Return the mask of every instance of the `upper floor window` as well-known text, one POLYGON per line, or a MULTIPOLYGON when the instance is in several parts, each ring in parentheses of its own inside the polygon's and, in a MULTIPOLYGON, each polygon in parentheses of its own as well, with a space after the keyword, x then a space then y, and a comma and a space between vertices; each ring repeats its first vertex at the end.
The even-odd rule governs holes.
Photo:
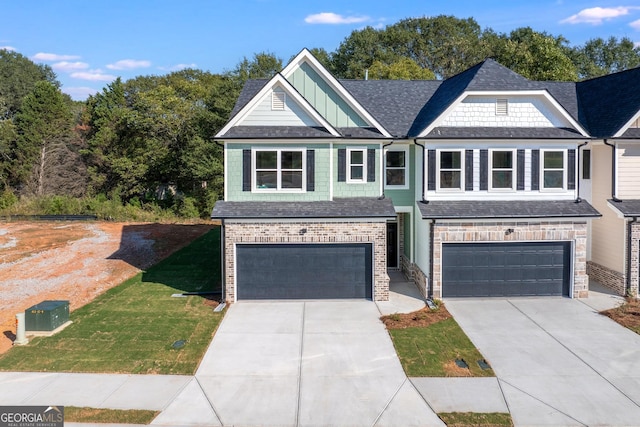
POLYGON ((545 150, 541 151, 542 157, 542 189, 551 190, 561 190, 565 188, 565 175, 566 167, 565 160, 566 158, 565 151, 558 151, 545 150))
POLYGON ((304 190, 304 180, 305 158, 303 149, 292 150, 286 149, 264 149, 264 150, 254 150, 254 181, 256 190, 304 190))
POLYGON ((347 165, 348 177, 347 182, 356 183, 363 182, 361 183, 367 182, 366 176, 367 168, 367 150, 363 148, 351 148, 347 150, 347 165))
POLYGON ((391 188, 408 188, 408 150, 405 148, 390 148, 385 153, 385 186, 391 188))
POLYGON ((438 190, 462 190, 463 177, 462 158, 463 158, 461 150, 440 150, 438 156, 438 190))
POLYGON ((492 150, 490 154, 490 190, 515 190, 515 169, 514 164, 515 150, 492 150))
POLYGON ((591 178, 591 150, 589 149, 585 149, 584 151, 583 149, 582 166, 582 178, 586 180, 591 178))

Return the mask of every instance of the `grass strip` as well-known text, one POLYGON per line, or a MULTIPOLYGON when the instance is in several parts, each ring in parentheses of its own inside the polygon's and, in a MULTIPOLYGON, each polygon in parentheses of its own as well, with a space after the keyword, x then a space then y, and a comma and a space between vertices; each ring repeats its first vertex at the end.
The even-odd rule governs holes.
POLYGON ((454 412, 450 413, 439 413, 437 414, 448 427, 505 427, 503 426, 511 427, 513 424, 510 414, 506 413, 481 413, 467 412, 463 413, 459 412, 454 412))
POLYGON ((143 410, 122 410, 97 408, 65 406, 64 410, 65 422, 88 423, 123 424, 142 424, 149 425, 161 411, 143 410))
POLYGON ((70 313, 73 324, 54 336, 32 339, 28 345, 15 347, 0 357, 0 370, 11 371, 94 372, 109 373, 156 374, 193 374, 197 367, 223 315, 212 311, 212 301, 203 296, 175 298, 171 294, 186 292, 220 292, 220 229, 216 228, 154 266, 97 297, 94 301, 70 313), (183 347, 173 346, 177 341, 184 341, 183 347))

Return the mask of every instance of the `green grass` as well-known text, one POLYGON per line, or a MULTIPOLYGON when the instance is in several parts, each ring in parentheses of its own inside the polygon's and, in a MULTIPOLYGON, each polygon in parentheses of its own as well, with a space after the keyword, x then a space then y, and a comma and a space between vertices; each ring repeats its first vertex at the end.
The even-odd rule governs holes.
POLYGON ((463 376, 459 369, 455 368, 455 358, 463 359, 470 365, 466 376, 494 376, 492 369, 482 370, 476 362, 484 359, 452 317, 425 327, 411 327, 403 329, 389 329, 397 353, 407 375, 411 377, 430 377, 463 376))
POLYGON ((148 424, 161 412, 149 410, 120 410, 95 408, 64 406, 64 414, 65 422, 87 423, 105 423, 128 424, 148 424))
POLYGON ((222 317, 222 313, 214 313, 201 296, 191 296, 184 298, 172 298, 171 294, 189 291, 220 291, 220 229, 215 228, 186 247, 142 273, 104 293, 89 304, 71 313, 73 324, 54 336, 43 338, 33 338, 27 346, 15 347, 0 357, 0 371, 99 372, 149 374, 193 374, 209 343, 222 317), (186 340, 186 345, 178 350, 171 347, 176 340, 186 340))
POLYGON ((438 415, 448 427, 511 427, 513 424, 510 414, 506 413, 476 413, 468 412, 466 413, 454 412, 452 413, 438 413, 438 415))

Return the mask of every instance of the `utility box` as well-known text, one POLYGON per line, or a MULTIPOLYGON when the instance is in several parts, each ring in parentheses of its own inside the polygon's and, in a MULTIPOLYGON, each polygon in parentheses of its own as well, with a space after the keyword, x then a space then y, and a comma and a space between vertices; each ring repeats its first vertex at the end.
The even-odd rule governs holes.
POLYGON ((26 331, 52 331, 69 321, 69 301, 59 300, 61 301, 48 300, 37 304, 25 310, 25 325, 26 331))

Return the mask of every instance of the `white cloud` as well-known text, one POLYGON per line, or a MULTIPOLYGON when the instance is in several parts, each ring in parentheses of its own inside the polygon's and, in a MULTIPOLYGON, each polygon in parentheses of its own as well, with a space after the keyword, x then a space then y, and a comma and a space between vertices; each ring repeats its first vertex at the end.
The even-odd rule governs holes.
POLYGON ((0 50, 15 51, 16 51, 16 48, 11 46, 0 46, 0 50))
POLYGON ((84 72, 74 72, 70 74, 71 77, 77 79, 93 81, 112 81, 116 79, 116 76, 105 73, 98 69, 99 70, 91 70, 84 72))
POLYGON ((597 7, 584 9, 572 16, 559 22, 572 24, 585 23, 596 25, 602 24, 603 21, 608 20, 629 14, 631 10, 640 9, 637 7, 632 7, 618 6, 620 7, 607 8, 597 7))
POLYGON ((80 56, 74 55, 61 55, 50 53, 44 53, 40 52, 31 57, 32 60, 45 61, 64 61, 75 60, 80 58, 80 56))
POLYGON ((63 85, 62 91, 72 97, 72 99, 80 101, 86 100, 89 96, 94 94, 98 92, 98 90, 93 88, 87 87, 64 87, 63 85))
POLYGON ((181 63, 182 64, 177 64, 172 66, 164 67, 158 67, 158 69, 165 71, 179 71, 190 68, 197 68, 197 64, 193 63, 189 64, 185 64, 181 63))
POLYGON ((74 62, 62 61, 52 64, 51 66, 55 71, 70 72, 80 70, 89 69, 89 64, 82 62, 74 62))
POLYGON ((640 19, 637 20, 632 22, 629 25, 636 30, 640 30, 640 19))
POLYGON ((365 22, 370 20, 370 17, 366 16, 345 16, 338 14, 330 12, 324 12, 320 13, 309 15, 305 18, 305 22, 309 24, 347 24, 360 23, 365 22))
POLYGON ((108 64, 106 68, 113 70, 128 70, 138 68, 145 68, 150 66, 152 62, 145 60, 141 60, 125 59, 116 62, 112 64, 108 64))

